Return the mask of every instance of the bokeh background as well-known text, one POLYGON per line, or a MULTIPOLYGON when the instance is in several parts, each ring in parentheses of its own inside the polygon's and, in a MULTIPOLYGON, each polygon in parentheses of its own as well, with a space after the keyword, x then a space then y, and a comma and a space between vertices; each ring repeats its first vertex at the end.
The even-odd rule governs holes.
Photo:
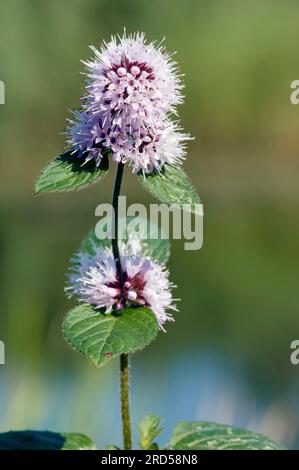
MULTIPOLYGON (((214 1, 184 0, 80 0, 0 0, 0 78, 6 84, 6 104, 0 107, 1 177, 0 190, 0 338, 6 344, 6 365, 0 366, 0 430, 30 428, 85 432, 102 448, 109 443, 121 444, 117 372, 117 360, 97 371, 82 357, 68 348, 61 335, 62 318, 73 304, 65 299, 63 288, 68 260, 88 230, 96 224, 94 209, 101 202, 109 202, 113 178, 113 167, 104 182, 80 192, 32 198, 32 190, 35 178, 47 161, 59 153, 64 139, 62 134, 69 109, 78 106, 82 76, 80 60, 90 56, 89 44, 98 45, 111 34, 144 30, 150 40, 166 37, 166 48, 177 51, 177 60, 186 77, 185 103, 180 109, 182 124, 196 139, 190 143, 185 167, 199 191, 205 207, 204 246, 199 252, 184 252, 182 240, 173 242, 170 266, 173 281, 179 286, 176 295, 182 299, 176 322, 149 347, 133 358, 132 409, 134 427, 145 413, 152 412, 165 417, 162 443, 166 441, 174 424, 181 419, 204 419, 239 425, 265 433, 289 447, 299 448, 299 367, 289 365, 290 342, 299 337, 298 286, 299 107, 290 104, 290 82, 299 78, 298 31, 299 3, 291 0, 214 1)), ((127 170, 123 192, 133 201, 151 203, 151 199, 127 170)))

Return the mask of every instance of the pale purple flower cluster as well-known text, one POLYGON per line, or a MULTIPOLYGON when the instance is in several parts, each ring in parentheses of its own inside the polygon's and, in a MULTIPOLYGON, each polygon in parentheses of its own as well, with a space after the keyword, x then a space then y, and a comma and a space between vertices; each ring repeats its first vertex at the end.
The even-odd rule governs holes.
POLYGON ((120 310, 127 306, 148 306, 156 316, 160 328, 164 330, 163 325, 167 320, 173 321, 173 317, 167 310, 176 310, 171 291, 173 285, 168 279, 169 274, 164 264, 153 260, 148 257, 142 257, 141 247, 121 244, 121 262, 123 274, 123 286, 121 286, 111 249, 97 246, 93 247, 93 254, 79 252, 72 261, 71 272, 66 289, 70 296, 75 295, 82 301, 103 309, 105 313, 109 313, 113 310, 120 310))
POLYGON ((85 63, 87 73, 86 94, 83 98, 82 110, 75 112, 75 117, 70 122, 68 143, 85 162, 94 159, 99 166, 104 152, 109 150, 114 161, 131 164, 134 173, 139 172, 149 173, 156 169, 160 171, 164 164, 176 165, 182 162, 185 154, 184 143, 191 138, 186 134, 182 133, 177 123, 170 118, 176 111, 176 105, 182 102, 182 85, 176 69, 176 64, 162 46, 154 43, 146 44, 144 34, 139 33, 117 39, 113 37, 109 43, 105 43, 100 51, 93 47, 94 57, 85 63))

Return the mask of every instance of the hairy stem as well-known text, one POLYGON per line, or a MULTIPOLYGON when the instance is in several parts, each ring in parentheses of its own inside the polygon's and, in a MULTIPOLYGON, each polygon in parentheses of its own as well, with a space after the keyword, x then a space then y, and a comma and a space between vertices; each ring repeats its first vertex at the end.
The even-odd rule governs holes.
MULTIPOLYGON (((121 410, 123 433, 124 450, 131 450, 132 443, 131 436, 130 409, 130 395, 129 386, 130 378, 129 355, 125 354, 121 354, 120 359, 120 383, 121 405, 121 410)), ((114 236, 112 240, 112 244, 113 254, 121 288, 123 285, 123 275, 118 243, 118 200, 120 192, 124 167, 122 163, 119 163, 117 169, 114 187, 113 196, 114 219, 113 224, 114 232, 114 236)))
POLYGON ((130 411, 130 373, 129 354, 122 354, 120 358, 120 377, 121 399, 121 410, 123 430, 123 442, 125 450, 131 450, 132 443, 131 434, 130 411))

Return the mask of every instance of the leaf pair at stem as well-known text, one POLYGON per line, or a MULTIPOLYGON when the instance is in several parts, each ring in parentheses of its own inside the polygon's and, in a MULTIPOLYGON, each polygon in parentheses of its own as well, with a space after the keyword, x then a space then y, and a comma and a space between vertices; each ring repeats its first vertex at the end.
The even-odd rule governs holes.
MULTIPOLYGON (((104 156, 99 167, 97 167, 92 159, 83 166, 80 159, 76 158, 76 154, 70 152, 66 152, 49 163, 44 169, 36 182, 35 191, 35 195, 52 192, 62 192, 82 189, 103 179, 107 174, 109 167, 109 153, 104 156)), ((182 167, 175 167, 165 164, 161 172, 155 171, 149 175, 138 174, 138 178, 144 188, 160 201, 167 204, 171 204, 175 203, 180 205, 189 204, 200 204, 200 199, 190 180, 184 171, 182 167)))

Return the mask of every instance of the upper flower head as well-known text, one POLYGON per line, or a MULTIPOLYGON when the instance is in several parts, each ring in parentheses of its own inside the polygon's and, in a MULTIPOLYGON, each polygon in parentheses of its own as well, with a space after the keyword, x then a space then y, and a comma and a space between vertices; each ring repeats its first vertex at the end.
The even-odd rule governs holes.
POLYGON ((171 59, 171 55, 160 45, 153 43, 146 44, 143 32, 128 37, 124 36, 118 40, 114 37, 98 51, 95 47, 92 47, 94 58, 86 62, 88 82, 86 101, 86 106, 93 112, 99 112, 111 117, 111 125, 118 125, 122 128, 128 124, 136 125, 145 124, 154 125, 156 119, 163 117, 166 113, 175 111, 175 106, 182 101, 181 90, 182 86, 177 71, 175 62, 171 59))
POLYGON ((168 313, 168 309, 176 310, 171 293, 172 284, 168 278, 169 274, 164 264, 154 261, 148 257, 144 258, 139 254, 140 250, 137 246, 122 246, 122 252, 121 261, 123 274, 122 285, 119 279, 111 249, 102 247, 94 247, 94 255, 78 252, 74 258, 66 290, 72 295, 76 295, 80 301, 85 302, 104 309, 105 313, 109 313, 113 310, 120 310, 127 306, 148 306, 156 316, 160 327, 164 330, 163 325, 167 320, 173 320, 172 315, 168 313))
POLYGON ((160 170, 165 163, 174 164, 180 163, 185 154, 183 141, 190 139, 188 135, 181 133, 177 125, 170 120, 170 114, 175 112, 176 105, 182 102, 181 90, 182 86, 175 63, 161 45, 154 43, 146 44, 144 34, 139 33, 127 37, 125 36, 118 40, 114 37, 99 50, 93 47, 94 57, 85 63, 87 80, 85 95, 82 99, 82 111, 78 111, 75 120, 70 122, 68 143, 78 152, 78 156, 88 160, 94 158, 99 165, 104 151, 109 149, 115 162, 122 162, 131 164, 134 172, 150 173, 155 169, 160 170))

